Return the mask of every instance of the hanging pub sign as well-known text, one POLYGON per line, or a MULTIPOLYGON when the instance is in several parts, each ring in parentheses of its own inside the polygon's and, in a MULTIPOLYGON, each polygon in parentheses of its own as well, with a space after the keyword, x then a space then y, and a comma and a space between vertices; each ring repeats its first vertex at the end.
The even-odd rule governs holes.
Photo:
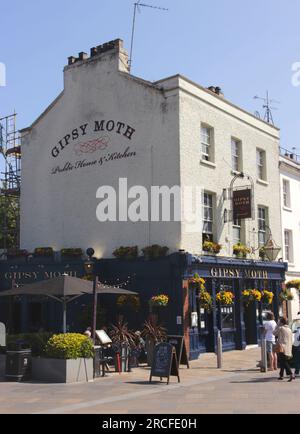
POLYGON ((251 219, 252 217, 252 195, 251 190, 249 187, 248 189, 238 190, 234 190, 233 193, 233 220, 251 219))

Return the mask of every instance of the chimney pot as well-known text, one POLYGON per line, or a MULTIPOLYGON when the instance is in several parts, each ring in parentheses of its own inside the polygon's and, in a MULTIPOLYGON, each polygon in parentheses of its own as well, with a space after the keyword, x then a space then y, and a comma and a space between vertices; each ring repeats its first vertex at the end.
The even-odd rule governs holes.
POLYGON ((83 52, 80 52, 79 55, 79 60, 82 61, 87 60, 88 58, 88 57, 87 53, 83 52))
POLYGON ((77 59, 73 56, 70 56, 68 59, 68 65, 71 65, 75 63, 77 59))

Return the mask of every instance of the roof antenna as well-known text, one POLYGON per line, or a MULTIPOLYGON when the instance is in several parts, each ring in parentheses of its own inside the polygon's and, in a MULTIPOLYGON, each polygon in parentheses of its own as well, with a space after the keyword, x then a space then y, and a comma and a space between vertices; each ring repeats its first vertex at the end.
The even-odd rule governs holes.
POLYGON ((141 3, 141 0, 138 0, 134 5, 133 23, 132 28, 131 47, 130 51, 129 68, 129 72, 131 71, 133 60, 133 50, 135 33, 136 15, 136 11, 140 12, 140 8, 142 7, 160 10, 163 11, 168 11, 168 9, 160 7, 147 4, 141 3))
POLYGON ((272 104, 280 104, 280 102, 269 98, 269 93, 267 90, 266 94, 266 98, 258 97, 260 96, 255 96, 254 99, 259 99, 263 101, 264 101, 263 109, 265 109, 265 111, 264 120, 268 123, 274 125, 273 115, 272 114, 272 110, 277 110, 277 108, 276 107, 272 107, 272 104))

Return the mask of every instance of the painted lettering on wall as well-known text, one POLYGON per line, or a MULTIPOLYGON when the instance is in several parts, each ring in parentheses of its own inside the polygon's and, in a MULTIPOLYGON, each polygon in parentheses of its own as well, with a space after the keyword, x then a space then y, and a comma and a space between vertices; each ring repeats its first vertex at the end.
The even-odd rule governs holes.
POLYGON ((243 270, 234 268, 212 268, 210 271, 211 276, 217 278, 237 278, 258 279, 268 279, 268 271, 264 270, 260 270, 250 269, 243 270))
POLYGON ((77 277, 77 271, 49 271, 33 272, 11 271, 13 272, 8 272, 4 273, 4 279, 9 281, 22 282, 30 281, 29 283, 33 281, 41 280, 45 280, 59 277, 63 275, 64 274, 66 274, 72 277, 77 277))
MULTIPOLYGON (((58 142, 51 150, 51 154, 53 158, 57 158, 63 150, 69 146, 72 143, 92 133, 107 132, 111 133, 113 132, 117 135, 122 136, 131 141, 134 135, 136 130, 129 125, 123 122, 112 120, 95 120, 94 123, 87 123, 83 124, 69 132, 62 138, 58 142)), ((94 149, 100 146, 105 149, 106 149, 108 143, 105 143, 108 139, 107 135, 99 138, 95 141, 91 140, 85 143, 79 143, 79 146, 75 146, 75 151, 80 152, 89 150, 94 149)))

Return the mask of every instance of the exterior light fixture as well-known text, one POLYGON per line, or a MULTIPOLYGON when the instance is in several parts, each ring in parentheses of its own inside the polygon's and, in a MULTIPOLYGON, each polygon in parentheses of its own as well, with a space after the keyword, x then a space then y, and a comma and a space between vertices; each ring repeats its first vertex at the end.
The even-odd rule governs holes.
POLYGON ((274 261, 276 260, 281 249, 280 247, 276 245, 275 241, 274 241, 271 236, 270 239, 269 239, 264 247, 265 253, 268 258, 270 261, 274 261))

